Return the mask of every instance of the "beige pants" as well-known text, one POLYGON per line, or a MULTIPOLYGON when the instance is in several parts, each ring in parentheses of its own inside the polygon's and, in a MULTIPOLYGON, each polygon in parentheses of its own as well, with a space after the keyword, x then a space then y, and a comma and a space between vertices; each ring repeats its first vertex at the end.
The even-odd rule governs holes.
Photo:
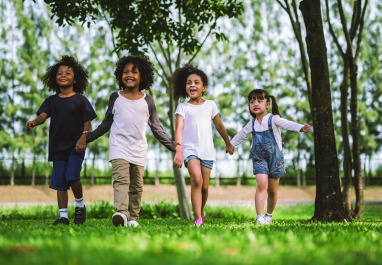
POLYGON ((114 196, 114 204, 116 212, 120 212, 126 215, 129 220, 138 220, 139 216, 141 201, 142 194, 143 190, 143 184, 144 166, 140 166, 132 164, 127 161, 123 159, 116 159, 111 161, 112 165, 112 173, 114 196))

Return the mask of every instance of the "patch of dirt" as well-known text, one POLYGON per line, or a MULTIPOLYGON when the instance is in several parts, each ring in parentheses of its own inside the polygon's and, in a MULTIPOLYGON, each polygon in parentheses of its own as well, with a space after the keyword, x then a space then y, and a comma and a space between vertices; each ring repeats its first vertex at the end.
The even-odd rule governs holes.
MULTIPOLYGON (((45 186, 0 186, 0 203, 24 203, 28 202, 35 203, 53 203, 57 202, 56 196, 56 192, 45 186)), ((255 193, 255 186, 218 186, 220 187, 210 186, 209 191, 209 196, 208 201, 253 201, 255 193)), ((177 202, 177 194, 175 185, 144 185, 142 202, 156 202, 160 201, 177 202)), ((315 201, 315 186, 302 187, 286 186, 280 186, 278 195, 279 201, 315 201)), ((85 202, 108 201, 113 202, 113 190, 111 185, 98 185, 96 186, 84 186, 84 196, 85 202)), ((365 200, 382 200, 382 187, 368 187, 364 189, 365 200)), ((72 194, 69 190, 69 202, 75 202, 72 194)), ((190 185, 185 188, 190 199, 190 185)))

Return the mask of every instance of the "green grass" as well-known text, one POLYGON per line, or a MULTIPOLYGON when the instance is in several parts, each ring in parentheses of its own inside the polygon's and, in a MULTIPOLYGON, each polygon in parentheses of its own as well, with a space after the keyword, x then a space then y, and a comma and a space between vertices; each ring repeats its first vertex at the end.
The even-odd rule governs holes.
MULTIPOLYGON (((51 226, 51 222, 57 217, 57 209, 53 206, 36 206, 1 209, 0 244, 0 264, 140 264, 144 265, 157 264, 273 264, 299 265, 362 264, 381 264, 382 244, 381 234, 382 230, 382 205, 365 206, 365 218, 348 223, 312 223, 307 221, 313 216, 313 205, 278 205, 275 212, 274 223, 270 226, 254 226, 255 211, 250 207, 208 207, 206 211, 206 224, 199 228, 192 227, 192 221, 178 218, 176 205, 161 203, 157 205, 143 205, 140 226, 135 229, 113 226, 110 219, 113 209, 109 203, 101 202, 88 207, 88 220, 83 226, 51 226)), ((73 208, 69 208, 69 214, 73 214, 73 208)))

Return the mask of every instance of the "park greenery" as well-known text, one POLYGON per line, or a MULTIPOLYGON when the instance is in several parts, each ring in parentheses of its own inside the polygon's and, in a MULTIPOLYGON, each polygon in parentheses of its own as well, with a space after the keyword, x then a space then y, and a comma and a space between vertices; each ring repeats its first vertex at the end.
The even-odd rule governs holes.
MULTIPOLYGON (((231 137, 249 121, 246 99, 247 93, 254 88, 265 88, 278 98, 283 117, 303 123, 316 123, 314 103, 330 106, 330 119, 319 120, 334 125, 335 141, 333 148, 338 156, 346 194, 350 187, 350 179, 359 180, 362 174, 368 183, 369 179, 380 176, 380 166, 376 163, 381 147, 381 103, 378 99, 382 90, 380 26, 381 22, 381 2, 375 1, 322 1, 318 11, 322 10, 329 73, 330 91, 330 101, 313 100, 310 80, 318 71, 309 72, 307 53, 303 42, 306 34, 302 17, 298 9, 297 1, 200 1, 185 7, 189 1, 124 1, 124 9, 118 7, 121 2, 89 0, 79 2, 72 0, 63 2, 54 0, 24 1, 1 1, 0 32, 1 37, 0 48, 0 145, 1 151, 0 172, 3 184, 15 184, 17 176, 30 177, 33 186, 36 176, 49 176, 50 167, 46 162, 48 125, 39 126, 32 134, 26 134, 24 128, 26 121, 33 117, 37 109, 49 93, 42 85, 41 78, 47 67, 64 54, 73 54, 88 68, 90 75, 90 84, 85 94, 90 100, 97 112, 98 117, 93 126, 97 126, 102 119, 107 105, 108 95, 117 89, 112 73, 118 57, 129 52, 146 52, 156 64, 158 81, 148 93, 153 95, 157 104, 159 116, 169 135, 173 135, 173 111, 175 104, 169 96, 169 77, 174 69, 184 63, 191 61, 206 70, 211 79, 211 85, 206 96, 218 102, 223 121, 231 137)), ((297 184, 304 184, 309 176, 315 175, 316 155, 332 157, 324 153, 315 154, 314 138, 312 134, 302 135, 284 132, 282 137, 286 145, 287 173, 297 178, 297 184)), ((232 164, 231 169, 217 169, 215 175, 240 178, 250 175, 251 170, 248 166, 250 142, 238 147, 233 158, 220 153, 221 164, 232 164)), ((108 137, 102 137, 90 145, 87 150, 86 173, 92 177, 107 175, 110 168, 100 166, 108 157, 108 137)), ((150 159, 155 160, 155 174, 171 170, 171 156, 148 132, 148 138, 152 151, 150 159)), ((223 141, 216 136, 215 143, 218 150, 223 150, 223 141)), ((358 206, 358 191, 363 191, 358 180, 356 188, 358 206)), ((175 179, 181 179, 174 170, 175 179)), ((315 131, 324 130, 321 125, 315 131)))
MULTIPOLYGON (((180 218, 176 205, 163 202, 154 205, 143 204, 139 228, 114 227, 109 218, 114 206, 106 202, 102 201, 88 206, 88 220, 84 225, 52 226, 51 222, 56 216, 56 206, 28 206, 2 207, 0 211, 0 260, 2 264, 120 264, 235 264, 239 265, 254 264, 297 265, 313 264, 342 265, 369 265, 380 264, 382 221, 380 214, 381 205, 366 205, 364 219, 346 223, 333 223, 313 222, 309 221, 313 211, 313 204, 295 205, 279 205, 275 213, 273 224, 269 226, 255 226, 255 211, 253 207, 232 207, 218 206, 206 208, 206 224, 199 228, 194 227, 191 221, 180 218)), ((73 213, 74 207, 70 206, 69 213, 73 213)))

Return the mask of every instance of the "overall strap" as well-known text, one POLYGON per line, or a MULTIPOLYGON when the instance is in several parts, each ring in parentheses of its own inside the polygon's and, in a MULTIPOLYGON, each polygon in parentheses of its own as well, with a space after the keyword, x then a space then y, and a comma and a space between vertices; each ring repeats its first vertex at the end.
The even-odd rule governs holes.
POLYGON ((255 132, 254 127, 255 122, 256 118, 252 117, 252 132, 255 132))
POLYGON ((273 134, 272 124, 272 121, 273 115, 271 114, 268 120, 268 126, 269 132, 270 130, 273 134))

